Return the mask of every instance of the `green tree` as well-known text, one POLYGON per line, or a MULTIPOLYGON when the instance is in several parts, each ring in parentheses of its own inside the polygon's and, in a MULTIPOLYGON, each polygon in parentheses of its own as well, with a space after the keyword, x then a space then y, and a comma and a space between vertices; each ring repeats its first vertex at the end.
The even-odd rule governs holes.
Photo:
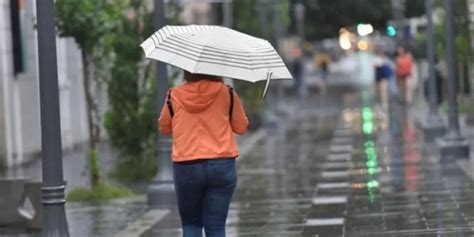
MULTIPOLYGON (((376 28, 382 28, 386 25, 387 21, 391 19, 392 13, 391 1, 387 0, 359 0, 355 1, 339 0, 308 0, 304 2, 306 6, 305 21, 305 25, 306 37, 309 41, 338 36, 339 28, 351 26, 361 23, 370 23, 376 28)), ((296 29, 294 18, 291 29, 296 29)))
MULTIPOLYGON (((469 59, 471 53, 471 49, 469 43, 469 22, 467 9, 466 7, 467 5, 465 0, 458 0, 454 2, 454 25, 456 56, 459 63, 467 63, 469 59)), ((445 58, 445 50, 446 44, 445 37, 446 17, 444 11, 444 1, 440 0, 435 0, 435 6, 438 12, 441 10, 440 19, 435 26, 435 37, 437 54, 439 58, 445 58)))
MULTIPOLYGON (((291 0, 283 0, 272 2, 262 1, 264 5, 259 5, 257 0, 240 0, 238 1, 234 1, 234 28, 239 31, 258 37, 264 38, 272 42, 276 42, 275 35, 275 31, 273 23, 273 17, 279 17, 278 21, 282 24, 281 27, 285 33, 291 21, 290 12, 291 0), (262 24, 261 20, 265 21, 267 25, 262 24), (257 17, 261 14, 265 14, 263 17, 257 17), (276 11, 278 14, 274 15, 276 11)), ((260 99, 262 91, 263 91, 264 83, 258 83, 256 84, 235 80, 235 87, 245 106, 247 114, 250 118, 253 127, 257 123, 261 116, 262 108, 262 102, 260 99)))
POLYGON ((100 182, 100 174, 97 150, 97 144, 100 138, 100 116, 96 99, 94 95, 94 88, 101 85, 107 78, 110 66, 113 61, 113 52, 110 47, 110 43, 113 39, 113 35, 109 33, 115 31, 123 15, 123 9, 127 1, 123 0, 112 1, 104 0, 56 0, 55 4, 56 12, 56 22, 58 30, 61 36, 69 37, 73 37, 78 44, 82 53, 82 57, 84 80, 84 86, 86 101, 89 136, 89 161, 90 179, 92 186, 97 186, 100 182))
POLYGON ((425 13, 425 0, 407 0, 405 3, 405 16, 408 18, 415 17, 419 17, 424 15, 425 13))
POLYGON ((114 32, 116 35, 113 40, 112 47, 115 53, 115 63, 111 70, 112 78, 108 83, 108 95, 110 107, 105 117, 105 126, 108 132, 111 143, 119 152, 119 162, 114 173, 121 179, 143 179, 150 178, 156 171, 154 162, 155 154, 154 149, 156 141, 156 120, 157 114, 156 104, 155 71, 153 65, 149 60, 145 60, 143 52, 139 47, 140 43, 153 33, 153 14, 142 1, 133 1, 127 11, 128 17, 122 19, 119 28, 114 32))

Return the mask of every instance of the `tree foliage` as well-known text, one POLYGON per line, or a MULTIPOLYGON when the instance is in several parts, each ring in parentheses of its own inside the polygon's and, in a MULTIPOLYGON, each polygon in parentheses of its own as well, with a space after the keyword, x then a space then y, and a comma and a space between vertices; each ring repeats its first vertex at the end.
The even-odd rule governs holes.
POLYGON ((150 61, 144 59, 144 55, 139 45, 144 39, 153 33, 153 13, 140 1, 134 1, 128 11, 129 17, 123 18, 117 31, 112 46, 116 55, 115 63, 112 69, 112 79, 108 84, 108 95, 110 106, 105 118, 105 124, 111 143, 119 152, 119 164, 116 171, 120 178, 131 179, 145 179, 154 174, 155 168, 154 163, 155 153, 153 149, 156 145, 156 133, 157 129, 155 123, 157 115, 156 101, 155 74, 150 61))
POLYGON ((407 0, 405 3, 405 15, 407 18, 418 17, 423 16, 425 13, 425 0, 407 0))
MULTIPOLYGON (((269 40, 271 42, 276 42, 275 35, 276 27, 281 27, 283 35, 286 32, 291 20, 290 12, 291 4, 291 0, 282 0, 273 2, 263 1, 263 3, 253 0, 240 0, 238 1, 234 1, 234 29, 251 35, 269 40), (275 25, 273 20, 277 20, 277 23, 282 25, 275 25)), ((257 127, 261 116, 262 108, 262 102, 260 99, 264 84, 260 83, 255 84, 241 81, 235 81, 235 87, 245 106, 247 114, 251 119, 251 127, 257 127)))
MULTIPOLYGON (((339 0, 308 0, 304 2, 306 7, 305 18, 305 28, 307 40, 315 40, 325 38, 329 38, 337 36, 340 28, 351 26, 361 23, 370 23, 376 28, 381 28, 385 26, 387 21, 390 19, 392 14, 391 1, 385 0, 359 0, 355 1, 339 0)), ((296 22, 292 13, 292 29, 296 29, 296 22)))
MULTIPOLYGON (((470 38, 469 33, 469 21, 467 9, 467 4, 465 0, 458 0, 454 2, 453 14, 454 18, 454 29, 455 37, 454 35, 456 55, 458 62, 464 63, 468 61, 471 53, 471 50, 469 42, 470 38)), ((439 58, 445 58, 445 53, 446 43, 445 38, 446 16, 444 9, 444 1, 436 0, 435 2, 435 6, 440 14, 439 13, 440 19, 436 24, 434 29, 436 45, 436 51, 439 58)))
POLYGON ((106 80, 109 74, 109 69, 113 61, 113 52, 109 45, 113 39, 111 32, 114 32, 123 15, 122 10, 127 1, 123 0, 111 1, 105 0, 57 0, 55 3, 56 23, 60 36, 73 37, 81 49, 83 66, 84 84, 87 112, 89 136, 89 167, 91 183, 94 187, 100 183, 100 176, 98 156, 96 149, 97 144, 100 138, 100 128, 101 116, 99 113, 95 92, 96 87, 100 87, 102 81, 106 80))

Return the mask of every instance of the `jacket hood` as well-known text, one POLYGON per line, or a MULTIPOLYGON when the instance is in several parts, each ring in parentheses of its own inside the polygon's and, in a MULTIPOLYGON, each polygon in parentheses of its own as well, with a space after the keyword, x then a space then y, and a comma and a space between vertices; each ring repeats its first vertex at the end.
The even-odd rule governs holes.
POLYGON ((214 101, 217 97, 224 86, 223 82, 219 81, 203 80, 195 82, 189 82, 183 85, 172 90, 171 95, 174 101, 181 107, 186 111, 190 113, 199 113, 205 111, 214 101))

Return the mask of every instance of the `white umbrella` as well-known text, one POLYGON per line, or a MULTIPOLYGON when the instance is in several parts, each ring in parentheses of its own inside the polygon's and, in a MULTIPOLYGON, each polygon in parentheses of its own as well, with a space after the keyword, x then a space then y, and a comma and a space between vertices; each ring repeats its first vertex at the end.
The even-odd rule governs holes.
POLYGON ((239 32, 231 29, 219 26, 203 25, 191 25, 189 26, 166 26, 157 31, 140 45, 143 49, 147 58, 158 60, 172 65, 193 73, 213 75, 254 82, 263 80, 267 80, 267 83, 264 95, 268 86, 270 79, 292 79, 291 75, 280 56, 268 41, 239 32))

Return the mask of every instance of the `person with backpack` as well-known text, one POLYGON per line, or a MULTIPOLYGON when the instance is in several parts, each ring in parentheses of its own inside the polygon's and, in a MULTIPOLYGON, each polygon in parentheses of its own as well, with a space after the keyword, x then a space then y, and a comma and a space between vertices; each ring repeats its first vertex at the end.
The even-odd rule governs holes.
POLYGON ((225 224, 231 199, 237 183, 237 176, 235 159, 239 156, 238 146, 234 134, 245 134, 249 123, 240 99, 233 89, 225 85, 221 77, 184 72, 185 83, 169 91, 158 122, 161 134, 173 136, 172 154, 174 182, 184 237, 202 236, 203 228, 207 236, 225 237, 225 224))
POLYGON ((413 91, 410 85, 409 81, 412 74, 412 66, 413 62, 412 57, 407 50, 403 47, 398 47, 398 54, 396 60, 396 71, 397 81, 399 86, 399 90, 401 93, 403 102, 409 105, 412 103, 413 97, 413 91))

